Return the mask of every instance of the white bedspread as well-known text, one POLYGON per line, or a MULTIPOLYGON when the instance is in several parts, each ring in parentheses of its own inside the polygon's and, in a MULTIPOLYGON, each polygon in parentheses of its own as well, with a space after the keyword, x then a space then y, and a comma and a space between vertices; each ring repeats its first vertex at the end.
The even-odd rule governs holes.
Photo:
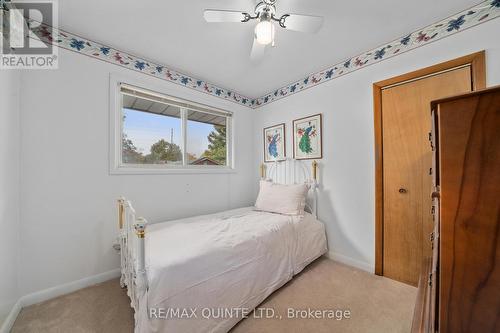
POLYGON ((308 213, 303 217, 294 217, 255 211, 250 207, 214 214, 149 225, 146 234, 146 265, 149 289, 141 303, 141 310, 138 316, 138 332, 226 332, 240 320, 241 316, 221 316, 220 311, 210 312, 219 309, 235 312, 245 308, 253 309, 269 295, 288 281, 308 264, 327 251, 324 226, 308 213), (146 308, 163 309, 168 319, 150 319, 146 308), (171 318, 170 309, 184 311, 190 314, 190 318, 171 318))

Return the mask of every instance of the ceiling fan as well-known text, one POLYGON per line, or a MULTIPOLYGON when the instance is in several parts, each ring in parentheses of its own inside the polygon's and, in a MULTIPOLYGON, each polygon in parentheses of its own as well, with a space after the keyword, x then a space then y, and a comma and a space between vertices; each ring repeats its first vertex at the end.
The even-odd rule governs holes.
POLYGON ((246 12, 227 10, 216 10, 208 9, 204 11, 204 17, 206 21, 210 23, 233 22, 247 22, 255 20, 258 21, 254 30, 254 40, 250 56, 253 61, 259 60, 263 57, 266 46, 270 45, 275 46, 275 24, 284 29, 303 32, 314 33, 320 29, 323 21, 323 17, 297 14, 286 14, 279 16, 276 15, 276 0, 263 0, 258 2, 255 8, 253 16, 246 12))

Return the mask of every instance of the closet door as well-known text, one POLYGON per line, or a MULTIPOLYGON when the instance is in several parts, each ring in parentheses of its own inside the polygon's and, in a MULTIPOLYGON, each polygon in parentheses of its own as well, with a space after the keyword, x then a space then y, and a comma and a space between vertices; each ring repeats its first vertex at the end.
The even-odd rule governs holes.
POLYGON ((431 256, 431 243, 428 238, 433 230, 433 224, 431 211, 432 173, 432 152, 429 142, 429 134, 431 127, 430 101, 461 93, 472 91, 471 66, 466 66, 423 77, 382 89, 382 110, 383 176, 383 275, 390 278, 416 286, 420 275, 423 258, 431 256))

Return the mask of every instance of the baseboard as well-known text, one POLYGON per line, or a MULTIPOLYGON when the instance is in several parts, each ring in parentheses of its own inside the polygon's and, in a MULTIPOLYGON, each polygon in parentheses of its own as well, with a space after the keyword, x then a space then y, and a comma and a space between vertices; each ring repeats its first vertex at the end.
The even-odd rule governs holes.
POLYGON ((372 273, 376 272, 373 265, 341 254, 330 251, 326 253, 326 256, 330 259, 350 266, 355 267, 368 272, 372 273))
POLYGON ((9 333, 16 319, 22 308, 21 302, 20 298, 13 306, 11 310, 8 315, 3 322, 0 328, 0 333, 9 333))
POLYGON ((26 295, 21 298, 23 308, 24 307, 45 301, 86 287, 106 281, 120 276, 120 269, 116 269, 111 271, 106 272, 92 276, 68 283, 50 288, 26 295))
POLYGON ((22 308, 64 295, 78 290, 87 287, 115 278, 120 277, 120 268, 75 281, 36 292, 23 296, 17 301, 6 319, 0 329, 0 333, 8 333, 11 329, 18 315, 22 308))

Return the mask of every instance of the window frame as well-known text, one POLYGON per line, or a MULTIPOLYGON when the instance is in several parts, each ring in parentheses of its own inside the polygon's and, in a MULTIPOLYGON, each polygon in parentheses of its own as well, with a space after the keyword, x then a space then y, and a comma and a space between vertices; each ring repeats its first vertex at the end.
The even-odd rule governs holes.
POLYGON ((110 174, 126 175, 127 174, 184 174, 235 173, 234 162, 234 146, 233 142, 234 132, 233 128, 234 116, 232 112, 200 103, 194 102, 184 98, 176 97, 161 92, 162 89, 145 82, 122 78, 116 75, 110 74, 110 139, 109 143, 110 161, 110 174), (123 122, 122 114, 123 102, 121 86, 124 85, 181 102, 197 107, 193 109, 187 108, 181 108, 181 148, 183 156, 183 161, 182 165, 163 164, 131 164, 122 162, 122 144, 123 122), (187 164, 187 145, 188 135, 187 130, 188 110, 202 112, 200 108, 220 114, 222 113, 227 114, 226 119, 226 165, 222 166, 200 165, 191 165, 187 164))

